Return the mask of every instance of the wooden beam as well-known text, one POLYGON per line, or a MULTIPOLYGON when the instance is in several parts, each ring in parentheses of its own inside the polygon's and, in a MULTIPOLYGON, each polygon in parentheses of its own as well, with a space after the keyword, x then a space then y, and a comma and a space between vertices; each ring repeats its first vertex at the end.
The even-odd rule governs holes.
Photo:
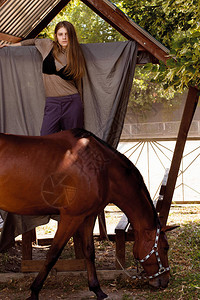
MULTIPOLYGON (((86 270, 85 260, 83 259, 59 259, 53 267, 52 269, 56 270, 57 272, 76 271, 86 270)), ((21 272, 26 272, 24 273, 31 272, 39 272, 41 268, 45 262, 45 260, 23 260, 21 263, 21 272)))
POLYGON ((133 24, 129 18, 120 10, 111 3, 107 2, 108 1, 104 2, 103 0, 82 0, 83 4, 84 3, 89 7, 107 22, 124 36, 129 39, 132 39, 138 42, 139 46, 140 45, 158 59, 164 62, 168 59, 168 53, 166 52, 157 45, 156 45, 154 41, 149 39, 148 37, 137 28, 133 26, 133 24))
POLYGON ((48 14, 47 16, 43 18, 41 22, 28 34, 26 38, 28 39, 30 38, 34 38, 45 28, 58 13, 71 1, 69 0, 61 0, 48 14))
POLYGON ((0 32, 0 40, 1 40, 11 43, 16 43, 22 40, 22 38, 20 37, 18 37, 7 34, 0 32))
POLYGON ((180 126, 176 144, 169 173, 166 187, 162 202, 160 209, 159 217, 162 225, 166 225, 167 221, 174 191, 178 174, 183 153, 185 144, 190 127, 196 108, 198 101, 199 96, 199 92, 195 87, 190 87, 188 93, 182 118, 180 126))

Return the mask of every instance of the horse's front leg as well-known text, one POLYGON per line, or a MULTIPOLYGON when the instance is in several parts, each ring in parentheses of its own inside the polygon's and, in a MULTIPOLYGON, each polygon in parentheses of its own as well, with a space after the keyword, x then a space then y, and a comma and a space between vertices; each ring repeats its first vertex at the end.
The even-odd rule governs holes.
POLYGON ((83 221, 83 217, 73 217, 66 215, 61 215, 61 218, 54 238, 51 246, 47 254, 47 256, 44 264, 31 286, 31 296, 26 300, 38 300, 39 298, 39 293, 42 288, 43 285, 46 278, 47 278, 48 274, 58 259, 63 249, 68 241, 73 235, 77 230, 80 225, 83 221))
POLYGON ((95 293, 97 297, 97 300, 101 300, 107 298, 107 295, 101 290, 99 282, 97 277, 95 265, 95 252, 93 236, 93 230, 96 218, 97 217, 88 217, 81 226, 82 227, 78 230, 81 236, 83 252, 86 260, 86 264, 88 276, 88 281, 89 289, 95 293))

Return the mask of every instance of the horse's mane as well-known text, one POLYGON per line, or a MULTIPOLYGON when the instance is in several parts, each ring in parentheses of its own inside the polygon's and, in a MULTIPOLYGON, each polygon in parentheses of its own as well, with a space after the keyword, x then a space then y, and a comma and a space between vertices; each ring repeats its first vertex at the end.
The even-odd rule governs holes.
POLYGON ((158 223, 159 221, 158 216, 156 210, 154 206, 150 195, 143 178, 141 174, 135 165, 124 155, 107 143, 101 139, 91 132, 88 131, 84 129, 74 128, 76 129, 72 129, 71 131, 76 138, 87 138, 92 137, 102 144, 103 145, 108 148, 123 161, 124 164, 127 169, 128 172, 132 172, 135 173, 136 176, 140 185, 141 189, 145 189, 144 190, 147 196, 149 202, 153 210, 155 219, 158 223))

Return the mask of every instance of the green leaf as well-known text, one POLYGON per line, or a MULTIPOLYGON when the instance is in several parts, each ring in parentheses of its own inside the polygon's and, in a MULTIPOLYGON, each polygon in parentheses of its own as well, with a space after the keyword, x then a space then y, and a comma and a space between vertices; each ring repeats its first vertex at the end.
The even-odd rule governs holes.
POLYGON ((175 67, 176 63, 176 61, 172 58, 171 58, 167 60, 166 65, 171 68, 171 67, 175 67))
POLYGON ((192 33, 191 37, 194 38, 200 38, 200 31, 196 31, 192 33))
POLYGON ((151 71, 153 67, 153 64, 152 63, 148 63, 144 65, 143 68, 145 71, 151 71))
POLYGON ((187 71, 193 73, 191 74, 195 74, 196 70, 194 67, 190 66, 186 67, 186 69, 187 71))

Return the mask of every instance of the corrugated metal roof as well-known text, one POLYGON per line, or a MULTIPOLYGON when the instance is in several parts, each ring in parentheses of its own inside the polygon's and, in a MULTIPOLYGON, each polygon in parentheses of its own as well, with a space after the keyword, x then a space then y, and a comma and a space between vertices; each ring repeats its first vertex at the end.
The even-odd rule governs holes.
POLYGON ((49 14, 49 12, 61 1, 59 0, 7 0, 0 8, 0 31, 7 34, 24 38, 38 25, 45 16, 49 14))

